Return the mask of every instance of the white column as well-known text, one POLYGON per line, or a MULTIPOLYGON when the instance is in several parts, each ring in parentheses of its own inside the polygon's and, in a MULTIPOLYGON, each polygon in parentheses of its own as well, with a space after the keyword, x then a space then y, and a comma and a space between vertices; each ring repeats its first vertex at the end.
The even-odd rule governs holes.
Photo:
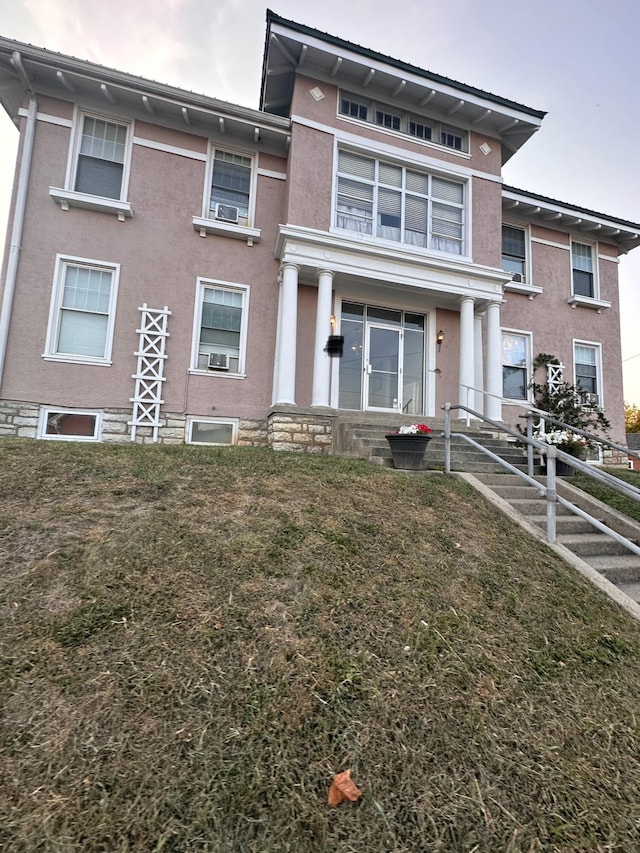
POLYGON ((473 408, 480 413, 483 414, 485 410, 484 390, 483 347, 482 322, 482 318, 476 315, 474 318, 474 344, 475 350, 474 354, 475 360, 475 367, 474 384, 476 389, 474 397, 474 403, 473 408))
MULTIPOLYGON (((472 408, 474 403, 473 393, 469 390, 473 388, 475 374, 474 357, 474 299, 470 297, 463 297, 460 304, 460 334, 459 357, 459 383, 458 402, 472 408)), ((467 418, 467 413, 461 411, 458 417, 467 418)))
POLYGON ((487 400, 485 413, 491 420, 502 421, 502 339, 500 317, 500 309, 501 303, 497 301, 491 301, 487 309, 487 340, 486 350, 487 372, 487 400))
POLYGON ((286 261, 282 266, 282 283, 280 288, 278 336, 276 342, 274 396, 273 405, 295 405, 296 344, 297 332, 298 266, 286 261))
POLYGON ((325 270, 319 270, 318 290, 315 335, 312 399, 311 407, 330 407, 330 375, 331 359, 324 349, 326 345, 327 337, 332 333, 331 324, 332 290, 333 272, 325 270))

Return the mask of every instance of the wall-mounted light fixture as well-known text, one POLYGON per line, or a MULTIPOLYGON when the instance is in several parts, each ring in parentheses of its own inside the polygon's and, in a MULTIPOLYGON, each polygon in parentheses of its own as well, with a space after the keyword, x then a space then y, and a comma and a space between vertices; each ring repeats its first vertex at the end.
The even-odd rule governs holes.
POLYGON ((436 342, 438 346, 438 351, 440 351, 443 342, 445 337, 443 330, 439 330, 436 336, 436 342))
POLYGON ((327 341, 324 351, 332 358, 338 357, 339 358, 343 356, 344 336, 334 334, 336 325, 336 317, 332 313, 330 320, 331 333, 327 341))

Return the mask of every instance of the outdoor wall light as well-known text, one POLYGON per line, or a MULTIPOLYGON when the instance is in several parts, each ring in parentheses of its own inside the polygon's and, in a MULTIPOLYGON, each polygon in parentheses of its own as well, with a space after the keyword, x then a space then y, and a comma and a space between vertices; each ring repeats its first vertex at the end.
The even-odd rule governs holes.
POLYGON ((440 351, 443 342, 445 337, 443 330, 439 330, 436 336, 436 342, 438 346, 438 351, 440 351))
POLYGON ((344 340, 344 336, 334 334, 335 331, 336 321, 335 315, 332 314, 330 319, 331 333, 328 338, 324 351, 332 358, 339 358, 343 356, 344 340))

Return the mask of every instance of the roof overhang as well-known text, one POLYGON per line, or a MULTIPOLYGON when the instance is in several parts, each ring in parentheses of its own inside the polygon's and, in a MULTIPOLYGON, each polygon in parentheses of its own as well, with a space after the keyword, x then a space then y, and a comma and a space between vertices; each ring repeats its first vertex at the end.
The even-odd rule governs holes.
POLYGON ((247 144, 259 144, 261 149, 282 154, 286 153, 290 137, 290 123, 287 119, 152 81, 58 53, 0 37, 0 102, 15 124, 19 126, 19 110, 27 96, 52 97, 90 106, 102 105, 104 111, 116 111, 121 115, 142 116, 150 122, 211 136, 226 134, 247 144))
POLYGON ((538 130, 546 113, 441 76, 313 29, 281 18, 268 10, 260 105, 265 112, 285 116, 289 114, 295 74, 300 73, 345 88, 350 91, 396 104, 402 108, 420 113, 425 111, 451 123, 501 140, 504 163, 538 130))
POLYGON ((508 218, 513 217, 538 224, 545 227, 569 232, 588 240, 599 240, 616 245, 620 253, 625 253, 640 245, 640 224, 623 220, 546 197, 503 185, 502 196, 503 215, 508 218))

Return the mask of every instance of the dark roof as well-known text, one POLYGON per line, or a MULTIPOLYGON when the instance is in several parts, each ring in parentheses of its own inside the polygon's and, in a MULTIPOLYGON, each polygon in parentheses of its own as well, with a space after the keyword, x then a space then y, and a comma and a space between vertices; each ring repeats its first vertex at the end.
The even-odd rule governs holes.
MULTIPOLYGON (((303 35, 319 39, 331 45, 350 51, 363 57, 384 63, 402 71, 413 74, 431 82, 453 87, 463 93, 476 96, 502 106, 518 110, 535 118, 542 119, 547 115, 546 111, 537 110, 508 99, 429 71, 375 51, 358 45, 299 23, 286 19, 267 9, 266 19, 268 30, 272 24, 279 24, 303 35)), ((266 45, 263 66, 263 86, 266 70, 266 63, 268 50, 266 45)))
POLYGON ((536 193, 506 185, 502 185, 503 194, 509 192, 523 196, 531 200, 560 207, 574 214, 582 214, 609 221, 621 226, 640 232, 640 224, 586 208, 575 205, 536 193))

